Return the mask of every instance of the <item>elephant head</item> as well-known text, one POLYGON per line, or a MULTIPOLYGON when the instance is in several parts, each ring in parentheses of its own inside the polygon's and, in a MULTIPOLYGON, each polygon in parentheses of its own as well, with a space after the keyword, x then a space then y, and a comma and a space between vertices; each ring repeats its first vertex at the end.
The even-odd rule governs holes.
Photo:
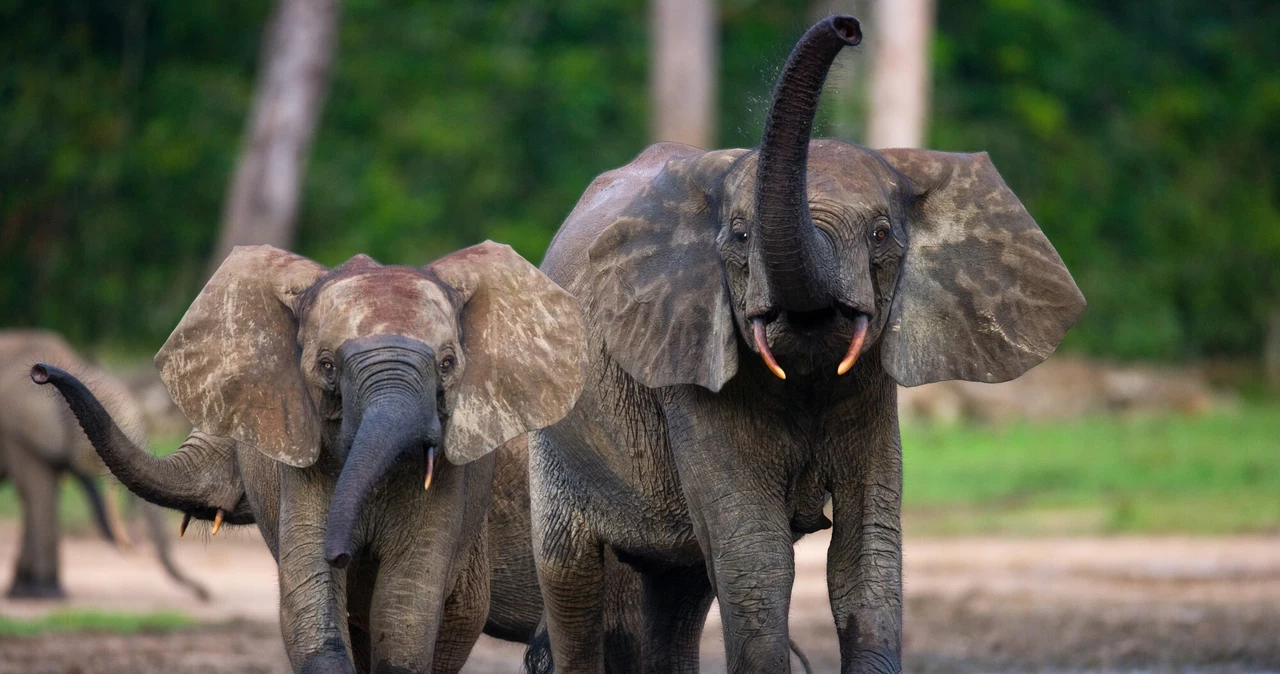
POLYGON ((588 249, 589 312, 602 329, 609 355, 648 387, 695 383, 716 392, 738 371, 738 334, 778 377, 827 371, 843 376, 863 352, 878 348, 880 364, 900 384, 910 386, 947 379, 999 382, 1014 378, 1049 356, 1086 304, 1060 257, 985 154, 956 154, 908 149, 878 151, 832 140, 810 141, 812 123, 826 74, 839 50, 862 39, 859 24, 853 17, 833 16, 813 26, 794 49, 778 81, 759 149, 709 151, 669 144, 654 146, 631 165, 659 168, 614 171, 616 182, 584 199, 579 209, 597 209, 611 220, 588 249))
POLYGON ((416 465, 429 488, 438 452, 455 465, 476 460, 519 434, 554 423, 570 411, 582 387, 584 352, 577 302, 507 246, 485 243, 457 252, 423 268, 383 266, 361 255, 331 270, 297 255, 266 246, 236 248, 201 292, 155 359, 162 378, 178 406, 202 431, 244 442, 281 463, 300 468, 314 464, 324 451, 341 466, 328 515, 324 555, 333 566, 343 567, 350 561, 353 531, 366 496, 393 465, 416 465))

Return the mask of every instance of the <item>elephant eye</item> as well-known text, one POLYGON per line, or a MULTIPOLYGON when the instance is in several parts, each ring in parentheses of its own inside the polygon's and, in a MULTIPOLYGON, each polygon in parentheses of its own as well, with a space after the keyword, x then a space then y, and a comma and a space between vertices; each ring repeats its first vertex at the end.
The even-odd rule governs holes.
POLYGON ((885 241, 890 235, 889 227, 886 225, 880 225, 873 231, 873 238, 879 242, 885 241))
POLYGON ((746 242, 749 236, 748 232, 744 230, 745 231, 734 232, 732 236, 735 240, 739 242, 746 242))
POLYGON ((439 370, 443 373, 447 373, 452 370, 456 363, 455 357, 451 355, 447 355, 443 358, 442 358, 438 365, 439 370))
POLYGON ((319 367, 326 378, 332 380, 335 373, 335 366, 333 362, 327 358, 322 358, 319 363, 319 367))

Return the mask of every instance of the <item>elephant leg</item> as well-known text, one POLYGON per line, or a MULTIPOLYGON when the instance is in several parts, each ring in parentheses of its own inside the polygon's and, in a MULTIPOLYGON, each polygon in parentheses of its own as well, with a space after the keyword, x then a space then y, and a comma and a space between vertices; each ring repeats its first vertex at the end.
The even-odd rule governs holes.
POLYGON ((52 599, 65 597, 59 581, 58 541, 59 537, 58 506, 58 492, 60 471, 46 464, 37 457, 19 448, 9 453, 9 468, 23 508, 23 525, 20 551, 12 584, 8 593, 11 598, 52 599))
POLYGON ((353 659, 358 674, 369 674, 372 660, 372 639, 370 631, 372 597, 379 568, 377 560, 363 557, 353 560, 347 569, 348 605, 348 628, 353 659))
POLYGON ((710 580, 720 603, 728 672, 790 672, 790 656, 788 622, 789 606, 794 577, 794 554, 792 536, 786 515, 780 507, 758 493, 725 491, 703 501, 717 506, 702 512, 693 511, 695 528, 708 560, 710 580))
POLYGON ((324 535, 326 523, 326 506, 332 491, 332 485, 319 468, 304 470, 285 469, 281 471, 280 524, 278 567, 280 598, 280 622, 286 652, 295 672, 302 674, 356 674, 349 649, 350 641, 347 626, 347 573, 329 566, 324 553, 324 535))
POLYGON ((476 538, 465 565, 457 576, 449 595, 445 602, 442 620, 436 641, 433 668, 434 674, 454 674, 461 670, 484 627, 488 616, 490 603, 490 582, 487 526, 476 538))
POLYGON ((642 580, 640 572, 620 561, 612 550, 605 550, 604 559, 602 596, 603 606, 603 638, 605 669, 606 674, 634 674, 642 671, 644 663, 644 621, 641 608, 642 580))
POLYGON ((714 598, 706 567, 696 567, 647 572, 642 575, 642 600, 645 638, 644 653, 644 671, 649 673, 684 672, 695 674, 699 671, 699 644, 707 613, 714 598))
POLYGON ((858 484, 837 486, 833 498, 834 529, 828 553, 828 584, 830 600, 837 629, 843 674, 875 672, 895 674, 901 672, 902 587, 900 510, 901 476, 901 459, 887 457, 883 462, 866 461, 867 471, 858 484))
POLYGON ((774 462, 790 441, 779 428, 771 438, 769 429, 758 427, 744 428, 735 408, 706 391, 689 389, 679 404, 668 407, 668 432, 690 516, 721 611, 728 672, 790 672, 788 617, 794 574, 794 551, 789 509, 783 504, 787 486, 781 484, 784 470, 774 462))
POLYGON ((581 672, 600 672, 604 669, 603 650, 603 610, 602 594, 603 572, 602 545, 579 519, 559 516, 541 517, 535 509, 533 542, 539 582, 542 589, 554 669, 561 674, 581 672))

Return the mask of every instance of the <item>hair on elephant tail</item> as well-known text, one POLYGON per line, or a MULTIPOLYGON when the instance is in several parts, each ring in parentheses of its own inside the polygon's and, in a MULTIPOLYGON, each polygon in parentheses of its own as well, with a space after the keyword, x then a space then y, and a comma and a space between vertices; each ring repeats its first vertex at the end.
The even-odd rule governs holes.
POLYGON ((141 509, 150 536, 156 548, 158 558, 168 574, 174 581, 190 590, 200 601, 205 602, 210 601, 210 594, 206 587, 185 575, 173 562, 171 554, 171 545, 166 530, 163 509, 134 495, 137 504, 141 509))
POLYGON ((789 647, 799 661, 805 674, 813 674, 811 664, 807 656, 795 642, 794 640, 789 640, 789 647))
POLYGON ((545 620, 540 623, 537 630, 527 646, 524 658, 524 671, 528 674, 551 674, 554 670, 550 637, 546 627, 545 620))

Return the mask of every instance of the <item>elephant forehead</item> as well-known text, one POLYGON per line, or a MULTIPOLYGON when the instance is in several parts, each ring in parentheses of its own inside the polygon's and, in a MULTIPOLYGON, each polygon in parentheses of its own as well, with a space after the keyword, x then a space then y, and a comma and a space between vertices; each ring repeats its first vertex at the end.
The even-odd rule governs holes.
POLYGON ((456 330, 451 302, 439 285, 414 270, 403 268, 377 268, 334 279, 321 288, 307 313, 304 331, 334 347, 349 339, 378 334, 392 334, 410 337, 431 345, 438 345, 448 340, 456 330))
MULTIPOLYGON (((904 188, 901 176, 887 166, 875 153, 863 148, 839 141, 822 139, 810 143, 806 175, 806 186, 810 200, 846 204, 853 208, 873 209, 881 205, 887 195, 891 195, 904 188)), ((759 160, 759 153, 754 151, 733 166, 733 170, 724 178, 726 192, 737 194, 754 194, 759 160)), ((735 216, 749 216, 754 206, 753 200, 747 199, 735 204, 735 216)))

